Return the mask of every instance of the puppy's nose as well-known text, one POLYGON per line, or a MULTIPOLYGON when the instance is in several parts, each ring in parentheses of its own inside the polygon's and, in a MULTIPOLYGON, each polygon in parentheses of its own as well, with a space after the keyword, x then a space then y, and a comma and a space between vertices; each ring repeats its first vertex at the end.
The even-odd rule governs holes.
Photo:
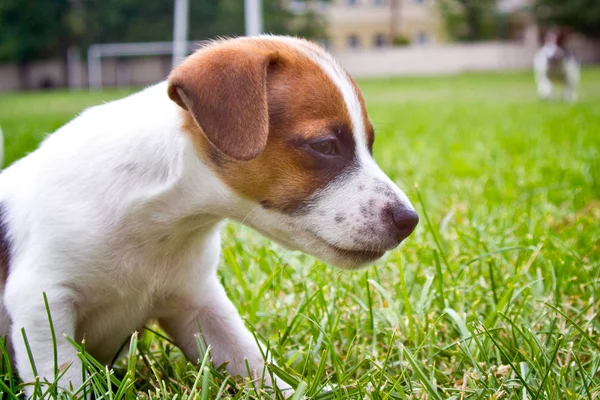
POLYGON ((419 221, 419 217, 417 213, 413 210, 402 206, 396 206, 392 211, 392 218, 394 227, 396 228, 398 240, 401 241, 405 239, 413 232, 419 221))

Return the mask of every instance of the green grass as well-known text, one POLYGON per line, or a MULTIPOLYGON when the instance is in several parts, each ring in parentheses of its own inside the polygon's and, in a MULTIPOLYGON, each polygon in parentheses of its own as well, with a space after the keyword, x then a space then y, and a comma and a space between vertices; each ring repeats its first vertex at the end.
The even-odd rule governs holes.
MULTIPOLYGON (((600 81, 600 70, 587 70, 583 73, 581 100, 573 106, 536 100, 531 73, 461 75, 452 77, 377 80, 361 82, 377 134, 374 153, 381 166, 409 195, 422 218, 418 229, 404 245, 371 268, 355 272, 337 271, 308 256, 286 252, 246 228, 230 223, 224 236, 221 275, 223 284, 249 326, 271 346, 283 377, 310 397, 321 399, 471 398, 476 399, 594 399, 600 396, 600 81), (323 393, 326 383, 334 389, 323 393)), ((147 331, 142 338, 133 337, 128 357, 117 362, 110 374, 82 351, 82 358, 92 375, 86 390, 101 398, 252 398, 271 397, 257 384, 227 376, 222 369, 215 369, 205 356, 200 367, 187 363, 177 348, 158 332, 147 331)), ((125 92, 18 94, 0 96, 0 122, 5 134, 8 163, 31 151, 42 137, 70 119, 85 106, 122 96, 125 92)), ((0 390, 6 398, 19 391, 20 383, 5 360, 0 362, 0 390)), ((54 398, 56 389, 41 385, 54 398)))

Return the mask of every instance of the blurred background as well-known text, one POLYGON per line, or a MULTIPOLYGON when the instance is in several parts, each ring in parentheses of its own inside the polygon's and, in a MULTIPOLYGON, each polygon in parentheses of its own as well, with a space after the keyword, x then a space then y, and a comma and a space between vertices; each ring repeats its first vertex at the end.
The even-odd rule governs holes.
POLYGON ((570 30, 569 48, 583 64, 600 63, 600 0, 328 0, 174 0, 1 0, 0 5, 0 91, 13 91, 58 88, 90 88, 141 86, 160 81, 166 77, 174 64, 197 47, 202 40, 223 36, 233 36, 263 32, 301 36, 318 42, 335 54, 345 68, 356 77, 371 77, 452 73, 471 71, 523 70, 531 67, 541 31, 553 26, 570 30))

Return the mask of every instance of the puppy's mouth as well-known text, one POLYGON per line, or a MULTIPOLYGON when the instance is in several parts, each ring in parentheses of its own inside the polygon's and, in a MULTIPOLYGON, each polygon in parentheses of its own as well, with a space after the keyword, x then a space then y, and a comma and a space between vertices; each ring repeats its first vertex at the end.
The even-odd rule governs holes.
POLYGON ((331 243, 313 232, 311 232, 315 239, 322 243, 326 245, 337 257, 349 260, 363 264, 369 262, 374 261, 382 257, 387 251, 383 249, 369 250, 364 249, 358 250, 342 248, 331 243))
POLYGON ((331 244, 327 243, 328 247, 329 247, 338 255, 342 257, 350 259, 361 262, 365 262, 374 261, 382 257, 387 251, 379 250, 374 251, 368 250, 350 250, 341 248, 331 244))
POLYGON ((279 235, 266 232, 262 233, 290 250, 299 250, 325 260, 329 259, 331 263, 345 269, 355 269, 377 260, 384 256, 389 249, 349 249, 340 247, 333 244, 311 230, 304 230, 297 232, 296 237, 305 237, 304 246, 291 238, 285 237, 288 235, 279 235), (334 258, 332 259, 325 254, 328 253, 334 258))

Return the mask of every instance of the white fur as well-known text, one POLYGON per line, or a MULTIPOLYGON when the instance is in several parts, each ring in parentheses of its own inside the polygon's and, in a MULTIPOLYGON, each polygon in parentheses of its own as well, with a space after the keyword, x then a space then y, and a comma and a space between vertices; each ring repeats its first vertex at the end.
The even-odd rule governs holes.
POLYGON ((539 97, 543 99, 548 99, 552 97, 553 87, 553 81, 557 75, 561 78, 557 79, 564 82, 564 89, 563 96, 566 101, 573 102, 577 100, 577 88, 580 78, 580 71, 579 64, 573 56, 568 56, 556 43, 556 36, 550 34, 544 45, 539 49, 534 58, 534 73, 539 97), (557 60, 558 65, 554 65, 550 60, 557 60))
MULTIPOLYGON (((355 171, 339 177, 313 198, 314 206, 297 216, 266 209, 234 193, 201 161, 187 133, 182 131, 181 109, 167 97, 166 81, 129 97, 89 109, 47 138, 39 149, 7 168, 0 176, 0 197, 12 250, 9 276, 4 288, 0 286, 0 335, 10 335, 18 370, 25 383, 35 380, 21 336, 21 328, 25 328, 40 377, 53 381, 54 371, 51 339, 41 293, 47 293, 58 341, 59 368, 70 366, 60 385, 81 384, 81 368, 74 349, 63 338, 64 334, 80 342, 85 336, 87 350, 104 364, 110 361, 127 335, 142 328, 149 319, 157 319, 192 361, 198 358, 196 338, 200 334, 212 347, 215 364, 226 362, 232 374, 246 374, 245 358, 254 374, 259 375, 264 365, 259 348, 217 279, 216 271, 220 255, 220 228, 224 219, 234 219, 252 227, 289 248, 299 249, 342 267, 355 268, 365 263, 333 249, 385 251, 398 243, 383 237, 387 228, 377 214, 392 202, 411 208, 409 200, 378 167, 367 150, 359 99, 345 74, 329 56, 311 56, 340 88, 351 116, 360 164, 355 171), (344 222, 335 224, 333 220, 343 214, 344 222)), ((288 40, 295 46, 305 46, 292 39, 274 38, 270 40, 288 40)), ((276 382, 283 389, 288 385, 276 382)))

